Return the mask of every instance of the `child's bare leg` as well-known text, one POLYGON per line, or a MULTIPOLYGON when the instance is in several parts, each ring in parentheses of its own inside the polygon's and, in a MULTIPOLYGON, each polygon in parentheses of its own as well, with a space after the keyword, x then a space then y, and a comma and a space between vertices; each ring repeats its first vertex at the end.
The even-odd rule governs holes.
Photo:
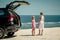
POLYGON ((32 31, 32 36, 33 34, 33 29, 32 31))
POLYGON ((35 28, 34 30, 34 36, 35 34, 35 28))
POLYGON ((40 34, 40 28, 39 30, 39 36, 40 34))
POLYGON ((35 30, 33 28, 32 32, 32 36, 36 35, 35 34, 35 30))
POLYGON ((43 35, 43 28, 41 31, 41 35, 43 35))

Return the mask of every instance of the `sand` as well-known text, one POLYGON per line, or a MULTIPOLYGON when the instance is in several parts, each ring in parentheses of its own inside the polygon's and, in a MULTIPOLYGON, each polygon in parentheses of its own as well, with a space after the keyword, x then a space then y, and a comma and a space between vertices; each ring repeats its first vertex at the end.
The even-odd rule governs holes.
POLYGON ((1 40, 60 40, 60 27, 56 27, 52 28, 44 28, 44 33, 41 37, 41 35, 37 35, 38 33, 38 29, 36 29, 36 36, 32 36, 31 29, 20 29, 20 30, 16 32, 14 36, 9 38, 7 37, 3 38, 5 39, 0 39, 1 40))

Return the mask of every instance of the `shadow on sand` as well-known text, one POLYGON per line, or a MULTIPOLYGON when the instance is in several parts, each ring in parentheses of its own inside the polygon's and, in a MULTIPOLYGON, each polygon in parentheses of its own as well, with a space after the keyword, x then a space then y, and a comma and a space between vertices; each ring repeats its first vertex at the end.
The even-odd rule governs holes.
POLYGON ((3 38, 12 38, 17 36, 15 35, 10 37, 6 36, 3 38))
POLYGON ((0 40, 4 39, 8 39, 16 37, 16 35, 14 35, 10 37, 8 36, 6 36, 0 40))
POLYGON ((41 35, 37 35, 39 34, 35 35, 19 35, 22 36, 43 36, 41 35))
POLYGON ((33 36, 31 35, 19 35, 22 36, 33 36))

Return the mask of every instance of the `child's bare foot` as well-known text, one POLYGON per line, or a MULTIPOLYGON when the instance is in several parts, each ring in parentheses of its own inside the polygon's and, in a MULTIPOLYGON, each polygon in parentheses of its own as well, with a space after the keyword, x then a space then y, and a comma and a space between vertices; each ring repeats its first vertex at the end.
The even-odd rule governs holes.
POLYGON ((37 34, 42 36, 44 34, 37 34))
POLYGON ((34 36, 36 35, 31 35, 34 36))
POLYGON ((38 35, 40 35, 39 33, 38 35))
POLYGON ((44 34, 39 34, 42 36, 44 34))

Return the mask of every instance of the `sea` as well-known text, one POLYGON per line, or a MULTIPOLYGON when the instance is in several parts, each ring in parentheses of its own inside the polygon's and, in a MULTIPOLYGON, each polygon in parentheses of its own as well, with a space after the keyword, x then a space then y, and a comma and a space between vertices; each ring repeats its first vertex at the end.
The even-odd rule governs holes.
MULTIPOLYGON (((44 19, 45 24, 44 22, 44 28, 51 28, 56 27, 60 27, 60 15, 44 15, 45 21, 44 19)), ((23 29, 31 29, 32 25, 31 26, 32 16, 35 16, 36 24, 36 28, 38 28, 38 21, 39 15, 20 15, 21 19, 22 26, 20 27, 23 29)))

